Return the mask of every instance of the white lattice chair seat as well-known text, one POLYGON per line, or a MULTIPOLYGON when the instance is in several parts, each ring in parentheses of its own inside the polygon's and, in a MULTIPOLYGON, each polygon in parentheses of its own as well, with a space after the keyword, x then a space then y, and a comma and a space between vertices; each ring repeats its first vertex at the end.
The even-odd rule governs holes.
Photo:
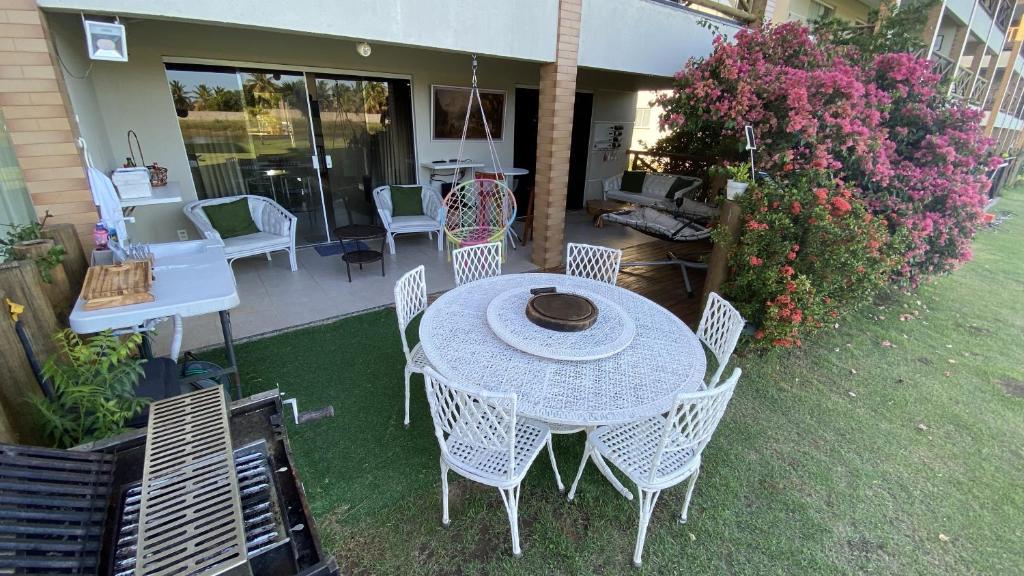
POLYGON ((488 477, 495 482, 505 485, 516 484, 522 480, 532 463, 546 444, 548 427, 544 424, 528 420, 516 421, 514 453, 515 464, 510 476, 508 468, 510 464, 508 451, 487 449, 462 442, 453 436, 447 439, 447 445, 451 458, 449 462, 453 468, 462 473, 488 477))
POLYGON ((417 371, 422 372, 423 368, 430 366, 429 362, 426 357, 423 351, 420 343, 417 343, 410 352, 408 360, 408 364, 415 368, 417 371))
MULTIPOLYGON (((666 425, 666 419, 661 415, 641 421, 617 426, 598 428, 590 437, 591 442, 602 454, 635 483, 646 483, 650 477, 651 467, 657 453, 666 425)), ((669 480, 689 474, 700 465, 700 455, 691 447, 683 449, 663 452, 654 477, 659 480, 669 480)), ((677 431, 667 439, 670 444, 683 441, 682 437, 677 431)))

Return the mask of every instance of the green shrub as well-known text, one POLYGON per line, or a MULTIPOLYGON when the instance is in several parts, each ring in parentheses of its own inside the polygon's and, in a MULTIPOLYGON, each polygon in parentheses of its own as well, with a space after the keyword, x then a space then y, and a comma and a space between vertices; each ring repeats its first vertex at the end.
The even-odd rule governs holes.
MULTIPOLYGON (((843 313, 870 298, 877 290, 886 285, 891 274, 901 263, 900 255, 907 241, 900 235, 891 238, 884 222, 870 214, 863 203, 848 190, 836 187, 833 180, 823 172, 811 171, 792 175, 786 180, 759 183, 738 200, 745 215, 740 242, 729 258, 733 276, 724 287, 725 296, 737 304, 743 316, 758 326, 754 341, 759 345, 800 346, 802 336, 831 322, 843 313)), ((716 241, 724 240, 725 230, 717 230, 716 241)))
POLYGON ((135 385, 143 373, 144 360, 133 356, 143 337, 137 333, 122 337, 114 336, 108 330, 85 340, 66 328, 55 336, 59 349, 59 355, 48 359, 42 371, 53 391, 53 398, 32 398, 31 402, 40 417, 45 436, 55 447, 68 447, 113 435, 122 431, 126 422, 141 411, 149 400, 135 397, 135 385))

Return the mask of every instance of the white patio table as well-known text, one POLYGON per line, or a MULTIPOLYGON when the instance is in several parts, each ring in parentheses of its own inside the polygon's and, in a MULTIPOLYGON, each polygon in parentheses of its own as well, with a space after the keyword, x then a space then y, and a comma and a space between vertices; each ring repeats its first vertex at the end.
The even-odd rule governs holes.
MULTIPOLYGON (((172 338, 172 357, 177 360, 183 328, 181 319, 215 312, 219 314, 229 366, 219 372, 203 374, 202 378, 216 378, 226 374, 233 380, 239 399, 241 391, 233 345, 229 310, 240 303, 233 274, 224 256, 223 245, 219 240, 198 240, 148 245, 154 258, 152 292, 155 299, 151 302, 86 311, 84 301, 79 297, 69 317, 70 328, 78 334, 94 333, 106 330, 139 330, 150 321, 169 317, 174 319, 174 332, 172 338)), ((148 357, 148 342, 144 331, 144 350, 148 357)), ((185 385, 200 378, 194 377, 182 380, 185 385)))
MULTIPOLYGON (((489 390, 516 393, 518 414, 549 423, 583 427, 590 430, 598 426, 638 420, 669 411, 678 392, 699 389, 707 366, 703 348, 694 333, 670 311, 631 291, 596 281, 545 272, 496 276, 466 284, 444 294, 426 309, 419 328, 422 348, 431 365, 442 375, 489 390), (530 288, 555 286, 559 292, 579 294, 593 299, 599 310, 598 323, 586 331, 574 333, 549 332, 535 326, 524 316, 530 288), (552 357, 593 359, 559 360, 552 357)), ((593 460, 600 470, 623 495, 632 499, 632 494, 621 485, 595 451, 593 460)))

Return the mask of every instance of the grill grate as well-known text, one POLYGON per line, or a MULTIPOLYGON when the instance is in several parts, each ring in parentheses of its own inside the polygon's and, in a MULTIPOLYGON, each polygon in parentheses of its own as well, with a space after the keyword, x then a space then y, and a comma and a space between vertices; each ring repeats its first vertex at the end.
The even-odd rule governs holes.
POLYGON ((113 466, 113 458, 109 455, 0 444, 0 574, 95 574, 99 560, 99 546, 113 466))
POLYGON ((136 576, 162 576, 174 574, 220 574, 247 563, 244 528, 225 400, 221 386, 155 402, 151 405, 141 492, 136 576))

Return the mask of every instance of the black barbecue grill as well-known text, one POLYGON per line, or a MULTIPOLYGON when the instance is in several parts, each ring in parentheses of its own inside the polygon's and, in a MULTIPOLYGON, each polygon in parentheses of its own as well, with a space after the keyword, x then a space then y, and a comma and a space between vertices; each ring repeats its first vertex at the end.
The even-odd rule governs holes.
POLYGON ((289 575, 324 576, 338 573, 335 562, 321 550, 302 487, 291 461, 278 393, 274 390, 233 403, 229 414, 220 387, 152 403, 150 430, 133 432, 71 450, 61 450, 0 444, 0 574, 79 574, 121 576, 289 575))

